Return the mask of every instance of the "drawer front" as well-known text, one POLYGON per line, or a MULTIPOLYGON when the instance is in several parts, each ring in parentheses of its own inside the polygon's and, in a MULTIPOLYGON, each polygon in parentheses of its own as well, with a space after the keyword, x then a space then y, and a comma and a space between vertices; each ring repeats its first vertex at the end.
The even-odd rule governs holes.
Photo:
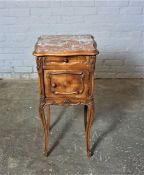
POLYGON ((44 71, 45 87, 45 91, 46 97, 66 97, 75 95, 75 97, 86 97, 86 96, 88 92, 88 76, 89 78, 88 72, 84 71, 77 71, 71 72, 73 71, 50 71, 46 70, 44 71))
POLYGON ((47 56, 46 58, 45 56, 43 68, 46 69, 51 70, 56 69, 67 70, 71 68, 74 69, 86 69, 88 68, 89 58, 88 56, 69 56, 61 57, 47 56))

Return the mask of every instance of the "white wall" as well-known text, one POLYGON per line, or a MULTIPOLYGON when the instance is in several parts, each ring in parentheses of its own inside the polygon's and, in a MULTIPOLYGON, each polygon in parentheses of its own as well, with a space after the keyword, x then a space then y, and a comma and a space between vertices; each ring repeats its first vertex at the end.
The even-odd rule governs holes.
POLYGON ((96 67, 96 74, 98 78, 137 78, 144 77, 144 1, 132 0, 124 0, 120 1, 118 0, 112 1, 106 0, 102 1, 94 0, 80 0, 78 1, 74 0, 44 1, 40 0, 30 1, 13 1, 15 0, 7 1, 0 1, 0 78, 17 78, 21 77, 26 78, 32 78, 37 76, 36 71, 35 59, 32 54, 34 44, 38 36, 42 34, 80 34, 89 33, 94 35, 97 42, 100 53, 97 60, 96 67))

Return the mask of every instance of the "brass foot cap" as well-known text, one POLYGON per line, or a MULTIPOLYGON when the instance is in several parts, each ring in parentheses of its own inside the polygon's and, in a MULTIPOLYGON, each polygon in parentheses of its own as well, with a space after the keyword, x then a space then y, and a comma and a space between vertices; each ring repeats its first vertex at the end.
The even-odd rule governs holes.
POLYGON ((44 154, 43 152, 44 156, 48 157, 48 152, 44 152, 44 154))

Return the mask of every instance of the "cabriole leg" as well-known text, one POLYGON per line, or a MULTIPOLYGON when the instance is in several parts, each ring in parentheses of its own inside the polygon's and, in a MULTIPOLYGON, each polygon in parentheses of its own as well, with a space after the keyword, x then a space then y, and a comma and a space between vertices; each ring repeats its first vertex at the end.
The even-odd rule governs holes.
MULTIPOLYGON (((50 124, 50 105, 46 105, 47 115, 47 134, 49 138, 49 134, 50 124)), ((48 143, 49 139, 47 139, 47 151, 48 149, 48 143)))
POLYGON ((85 130, 86 132, 87 120, 87 112, 88 106, 86 105, 84 105, 84 124, 85 130))
POLYGON ((41 120, 44 131, 44 155, 47 156, 48 156, 48 130, 47 121, 46 120, 44 111, 45 103, 44 104, 40 98, 39 109, 39 116, 41 120))
POLYGON ((92 122, 94 118, 94 104, 88 104, 87 108, 88 106, 87 114, 87 118, 86 133, 86 142, 87 156, 90 157, 91 156, 90 143, 90 133, 92 122))

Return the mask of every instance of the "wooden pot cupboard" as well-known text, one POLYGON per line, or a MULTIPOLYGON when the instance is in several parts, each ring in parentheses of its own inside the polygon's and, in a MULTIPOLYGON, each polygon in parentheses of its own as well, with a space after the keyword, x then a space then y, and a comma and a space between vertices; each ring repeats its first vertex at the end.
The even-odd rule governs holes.
POLYGON ((90 130, 94 116, 94 72, 95 68, 96 56, 99 52, 98 52, 96 43, 92 35, 41 35, 38 39, 35 45, 33 54, 36 58, 37 68, 39 80, 39 96, 40 94, 39 103, 39 114, 42 124, 44 131, 44 152, 47 157, 48 155, 48 138, 50 123, 50 105, 84 105, 84 122, 85 126, 86 142, 87 155, 89 158, 91 154, 90 145, 90 130), (46 107, 48 112, 46 117, 44 110, 46 107))

